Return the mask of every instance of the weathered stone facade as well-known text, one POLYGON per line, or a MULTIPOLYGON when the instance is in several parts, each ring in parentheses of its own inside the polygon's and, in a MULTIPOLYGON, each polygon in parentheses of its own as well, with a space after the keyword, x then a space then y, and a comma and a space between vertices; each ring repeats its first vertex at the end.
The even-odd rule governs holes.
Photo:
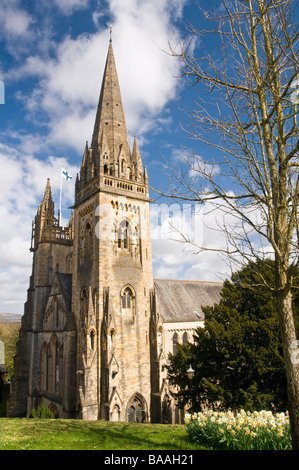
POLYGON ((194 329, 203 325, 203 316, 198 312, 202 306, 218 301, 221 284, 154 280, 152 268, 148 176, 142 162, 136 139, 131 153, 111 41, 110 42, 91 144, 86 143, 80 171, 76 178, 74 207, 68 227, 62 228, 55 217, 49 179, 34 222, 32 241, 33 265, 17 351, 8 410, 8 416, 24 416, 42 403, 51 408, 57 417, 70 418, 155 422, 179 420, 169 391, 166 375, 162 367, 177 341, 191 341, 194 329))

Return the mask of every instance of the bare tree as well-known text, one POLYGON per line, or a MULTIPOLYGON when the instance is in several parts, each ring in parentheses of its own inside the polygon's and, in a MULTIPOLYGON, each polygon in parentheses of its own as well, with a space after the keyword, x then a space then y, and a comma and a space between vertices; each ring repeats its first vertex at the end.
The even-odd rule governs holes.
MULTIPOLYGON (((208 158, 182 151, 180 164, 168 164, 169 186, 164 190, 155 188, 160 194, 173 200, 196 202, 223 211, 223 223, 220 228, 227 235, 227 247, 222 251, 233 260, 257 260, 271 253, 275 260, 276 284, 283 350, 287 376, 290 419, 293 449, 299 449, 299 361, 295 359, 294 352, 298 344, 293 318, 291 288, 294 284, 295 269, 298 265, 298 251, 299 148, 297 115, 298 111, 299 74, 298 59, 299 30, 295 20, 298 13, 298 0, 223 0, 216 12, 203 12, 205 22, 209 20, 213 23, 213 29, 202 30, 188 24, 189 40, 170 50, 171 54, 182 62, 183 75, 189 84, 195 87, 197 94, 194 109, 188 113, 190 126, 185 130, 201 150, 210 149, 208 158), (234 223, 228 224, 228 215, 234 218, 234 223)), ((208 249, 204 246, 198 246, 198 251, 208 249)), ((185 241, 192 243, 185 235, 185 241)))

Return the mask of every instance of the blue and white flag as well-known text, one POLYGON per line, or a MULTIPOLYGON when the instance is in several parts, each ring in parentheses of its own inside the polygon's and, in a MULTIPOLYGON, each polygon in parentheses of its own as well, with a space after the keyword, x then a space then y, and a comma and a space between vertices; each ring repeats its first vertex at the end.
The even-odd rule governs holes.
POLYGON ((68 181, 70 181, 72 178, 73 177, 69 175, 67 171, 63 168, 62 169, 62 177, 68 181))

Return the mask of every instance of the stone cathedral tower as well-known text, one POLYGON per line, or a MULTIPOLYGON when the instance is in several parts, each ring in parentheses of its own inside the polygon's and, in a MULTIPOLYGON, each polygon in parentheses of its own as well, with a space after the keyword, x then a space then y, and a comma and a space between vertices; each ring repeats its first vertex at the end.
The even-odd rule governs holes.
POLYGON ((63 229, 54 216, 54 205, 49 181, 34 223, 32 240, 33 268, 15 362, 15 372, 12 384, 10 415, 25 414, 41 403, 51 406, 58 416, 94 419, 149 421, 151 413, 150 304, 153 282, 150 231, 149 198, 147 172, 142 163, 136 139, 131 153, 111 39, 110 41, 91 143, 86 143, 80 171, 75 182, 75 200, 69 228, 63 229))
POLYGON ((75 190, 73 263, 74 267, 72 285, 72 310, 76 312, 78 331, 77 358, 80 400, 82 416, 88 418, 96 417, 126 420, 129 413, 140 413, 147 422, 150 415, 151 392, 150 387, 150 347, 149 342, 150 292, 153 288, 148 185, 146 171, 142 163, 136 140, 131 154, 111 40, 110 43, 90 148, 86 145, 80 172, 77 178, 75 190))
POLYGON ((58 418, 102 419, 124 421, 177 423, 182 421, 182 411, 172 397, 164 368, 169 352, 175 353, 177 342, 192 341, 194 330, 203 324, 202 305, 211 305, 219 300, 220 283, 201 283, 194 281, 154 280, 152 269, 148 179, 135 137, 131 152, 111 40, 110 41, 91 143, 86 143, 81 166, 75 185, 75 199, 71 218, 67 227, 61 227, 55 214, 49 179, 33 224, 31 250, 33 254, 32 270, 16 354, 7 416, 24 416, 40 405, 48 406, 58 418))

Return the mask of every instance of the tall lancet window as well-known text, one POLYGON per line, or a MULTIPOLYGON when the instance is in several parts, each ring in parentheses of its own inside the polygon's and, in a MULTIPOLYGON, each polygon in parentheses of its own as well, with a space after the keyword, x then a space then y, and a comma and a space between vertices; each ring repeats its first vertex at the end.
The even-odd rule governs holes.
POLYGON ((92 253, 92 231, 90 223, 87 223, 85 227, 84 236, 85 255, 85 259, 91 255, 92 253))
POLYGON ((91 225, 88 221, 81 233, 80 254, 80 262, 81 264, 87 261, 90 261, 92 257, 93 247, 93 242, 92 229, 91 225))
POLYGON ((120 223, 118 231, 118 247, 119 249, 130 250, 131 246, 131 232, 129 222, 126 220, 124 220, 120 223))
POLYGON ((128 286, 124 291, 122 297, 122 308, 125 309, 131 309, 132 305, 132 303, 133 295, 131 290, 128 286))
POLYGON ((60 350, 59 345, 57 340, 56 339, 55 352, 55 393, 59 393, 59 389, 60 373, 60 350))
POLYGON ((121 303, 122 313, 124 316, 131 317, 131 318, 134 323, 135 313, 135 296, 132 289, 129 287, 125 287, 121 294, 121 303))
POLYGON ((177 333, 174 333, 172 340, 173 350, 173 354, 175 355, 177 351, 178 336, 177 333))
POLYGON ((49 387, 48 378, 49 364, 49 360, 48 347, 46 343, 45 343, 42 348, 42 356, 41 375, 41 381, 42 389, 47 391, 49 387))
POLYGON ((81 292, 80 301, 80 314, 81 326, 83 327, 85 326, 87 322, 88 310, 88 296, 87 291, 84 287, 81 292))
POLYGON ((187 332, 184 332, 183 337, 183 344, 186 345, 188 344, 188 336, 187 332))

